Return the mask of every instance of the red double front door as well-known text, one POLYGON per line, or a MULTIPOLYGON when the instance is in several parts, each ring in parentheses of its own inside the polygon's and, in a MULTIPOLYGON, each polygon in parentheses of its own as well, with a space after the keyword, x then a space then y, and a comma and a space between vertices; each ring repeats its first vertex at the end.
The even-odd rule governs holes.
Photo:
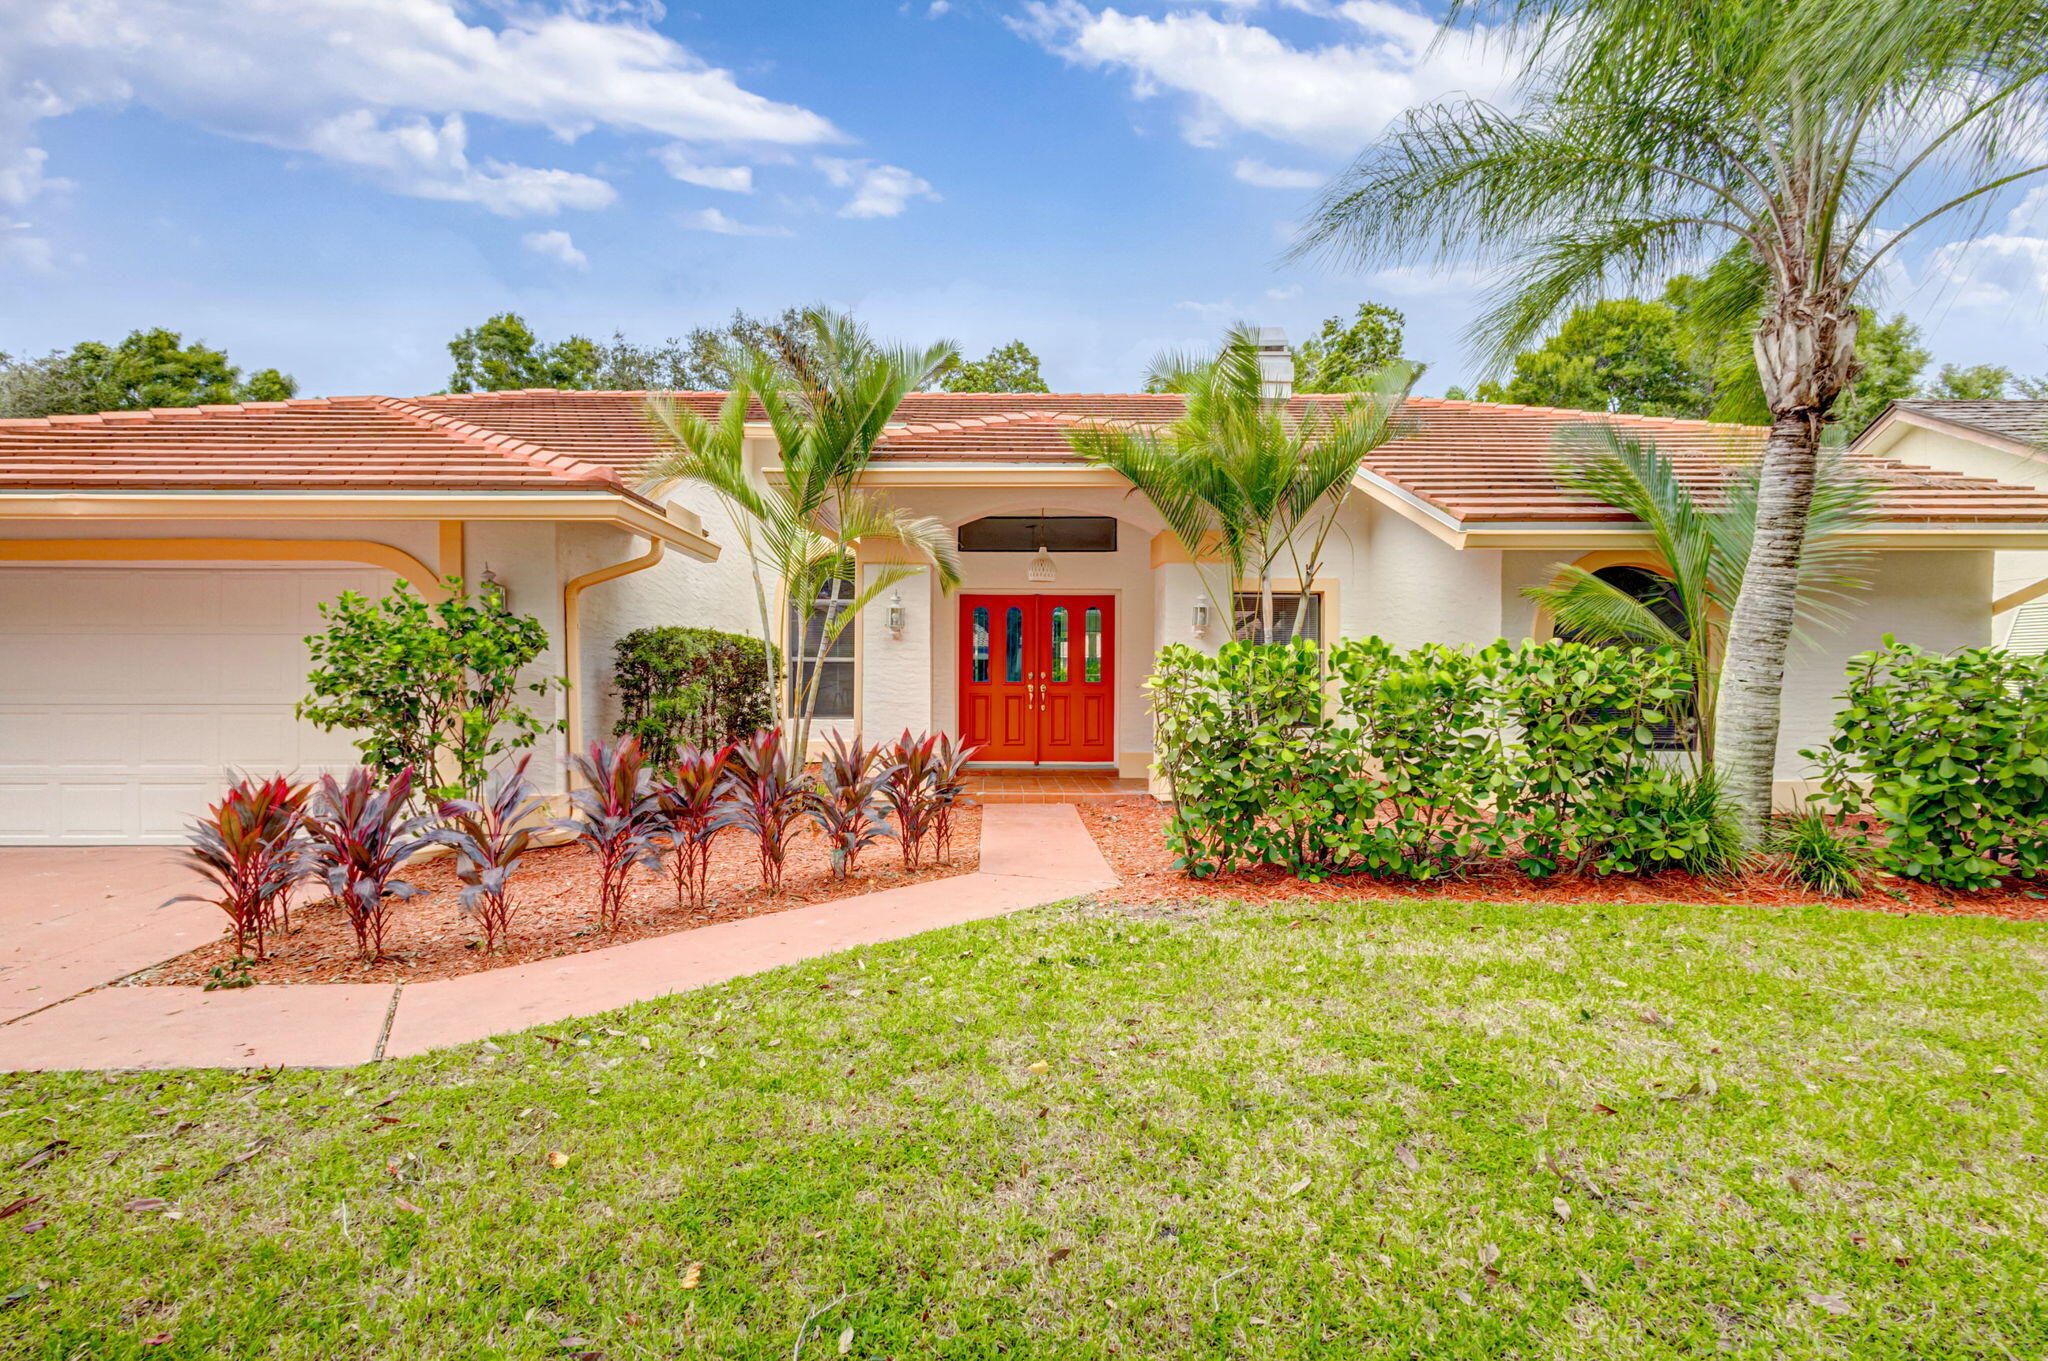
POLYGON ((977 761, 995 763, 1073 763, 1114 761, 1114 598, 1108 596, 1020 595, 963 595, 960 600, 960 723, 963 739, 981 746, 977 761))

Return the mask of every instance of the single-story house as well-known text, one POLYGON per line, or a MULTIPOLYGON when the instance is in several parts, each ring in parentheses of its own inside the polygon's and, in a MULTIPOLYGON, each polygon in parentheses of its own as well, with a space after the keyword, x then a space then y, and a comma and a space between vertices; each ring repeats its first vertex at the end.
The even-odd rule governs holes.
MULTIPOLYGON (((634 627, 673 622, 757 632, 749 566, 723 506, 699 487, 647 488, 639 472, 656 452, 639 393, 522 391, 412 398, 352 397, 0 422, 0 844, 166 842, 217 788, 223 768, 329 770, 350 763, 346 735, 313 732, 293 719, 318 603, 339 593, 454 575, 503 583, 513 608, 543 621, 553 645, 535 669, 573 682, 543 706, 568 724, 545 765, 616 721, 609 669, 615 640, 634 627)), ((830 660, 820 716, 877 735, 940 726, 986 744, 989 761, 1147 774, 1152 746, 1142 684, 1155 649, 1174 641, 1216 646, 1232 619, 1142 496, 1071 454, 1066 431, 1093 422, 1165 422, 1179 410, 1171 394, 924 394, 904 401, 865 481, 959 534, 964 583, 947 595, 926 571, 867 613, 830 660)), ((1608 418, 1679 456, 1688 474, 1709 486, 1759 447, 1759 430, 1695 422, 1418 398, 1406 402, 1407 433, 1366 459, 1306 603, 1294 581, 1277 587, 1321 637, 1377 633, 1400 645, 1542 635, 1549 626, 1519 592, 1569 562, 1604 569, 1656 568, 1626 516, 1563 491, 1548 470, 1559 431, 1608 418)), ((1798 750, 1825 733, 1844 658, 1889 632, 1936 649, 1989 641, 1995 554, 2048 548, 2048 491, 1943 461, 1861 456, 1881 490, 1875 577, 1842 626, 1802 647, 1789 671, 1780 778, 1800 777, 1798 750)), ((1286 356, 1269 355, 1275 396, 1302 408, 1286 356)), ((756 457, 773 477, 774 448, 764 426, 756 457)), ((864 544, 864 571, 901 548, 864 544)), ((709 412, 720 393, 677 394, 709 412)))
MULTIPOLYGON (((1851 447, 1857 455, 1933 465, 2027 487, 2048 487, 2048 400, 1916 400, 1894 401, 1856 438, 1851 447)), ((2048 653, 2048 552, 2009 551, 1998 553, 1994 569, 1992 637, 1997 644, 2032 654, 2048 653)))

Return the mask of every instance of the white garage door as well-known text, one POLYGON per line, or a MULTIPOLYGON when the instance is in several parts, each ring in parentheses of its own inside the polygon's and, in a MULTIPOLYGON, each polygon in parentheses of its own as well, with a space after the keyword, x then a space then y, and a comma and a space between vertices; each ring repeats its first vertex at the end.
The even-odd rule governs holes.
POLYGON ((321 733, 292 717, 310 666, 303 638, 321 626, 316 606, 348 590, 379 595, 391 586, 391 573, 364 568, 0 567, 0 845, 156 843, 177 842, 188 819, 218 794, 223 770, 323 772, 353 765, 354 750, 346 733, 321 733))

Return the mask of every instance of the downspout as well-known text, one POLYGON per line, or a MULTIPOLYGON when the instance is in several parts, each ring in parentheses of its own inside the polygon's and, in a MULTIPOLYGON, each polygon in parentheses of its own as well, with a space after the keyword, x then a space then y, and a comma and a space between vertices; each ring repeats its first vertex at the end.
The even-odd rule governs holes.
POLYGON ((580 596, 587 588, 655 566, 664 558, 666 543, 659 539, 649 538, 650 548, 646 553, 575 577, 566 582, 563 589, 563 641, 565 668, 571 676, 570 703, 566 714, 568 747, 572 755, 581 753, 584 743, 581 698, 575 687, 580 673, 580 596))

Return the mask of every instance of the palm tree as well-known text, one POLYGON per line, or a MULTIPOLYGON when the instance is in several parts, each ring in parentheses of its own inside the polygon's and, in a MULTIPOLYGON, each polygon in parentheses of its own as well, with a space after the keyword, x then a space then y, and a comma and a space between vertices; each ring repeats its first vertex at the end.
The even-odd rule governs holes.
MULTIPOLYGON (((1717 492, 1717 505, 1703 506, 1652 441, 1620 433, 1609 425, 1569 429, 1554 468, 1559 485, 1630 513, 1645 527, 1666 593, 1649 600, 1582 566, 1563 565, 1548 584, 1524 588, 1522 594, 1549 611, 1558 632, 1587 642, 1669 647, 1684 655, 1694 679, 1697 754, 1705 765, 1714 762, 1718 668, 1754 538, 1758 499, 1757 470, 1741 469, 1717 492)), ((1820 624, 1839 616, 1838 598, 1862 583, 1869 554, 1845 535, 1871 519, 1870 486, 1832 453, 1820 464, 1800 568, 1796 609, 1805 620, 1820 624)))
POLYGON ((751 567, 762 636, 774 657, 778 646, 773 600, 779 596, 800 646, 790 662, 788 685, 777 685, 778 711, 790 725, 794 751, 806 752, 825 655, 869 603, 922 568, 912 564, 885 564, 863 585, 857 578, 857 546, 864 540, 897 540, 929 561, 945 590, 959 583, 959 564, 951 536, 937 519, 913 515, 856 485, 903 396, 925 385, 958 352, 947 342, 919 350, 879 345, 851 318, 821 309, 807 311, 808 345, 747 354, 715 417, 709 419, 665 396, 649 398, 648 413, 666 453, 648 466, 644 480, 654 489, 680 480, 706 486, 729 506, 751 567), (779 467, 771 478, 754 467, 747 452, 749 418, 764 419, 776 445, 779 467), (850 581, 853 589, 821 605, 827 586, 850 581))
MULTIPOLYGON (((1069 432, 1069 442, 1084 459, 1119 473, 1152 503, 1199 571, 1218 566, 1226 575, 1219 591, 1203 583, 1233 622, 1238 583, 1256 578, 1259 601, 1256 640, 1274 642, 1273 568, 1283 555, 1291 558, 1304 605, 1321 567, 1322 552, 1363 458, 1396 434, 1396 411, 1417 370, 1401 360, 1378 371, 1339 401, 1313 401, 1298 415, 1263 394, 1256 336, 1243 325, 1232 328, 1221 351, 1213 357, 1162 356, 1152 367, 1146 390, 1180 393, 1185 400, 1182 416, 1160 429, 1102 425, 1069 432)), ((1305 609, 1296 609, 1288 635, 1303 621, 1305 609)))
POLYGON ((1450 24, 1503 23, 1520 35, 1530 62, 1519 109, 1454 99, 1410 112, 1362 154, 1318 203, 1298 249, 1330 251, 1360 264, 1425 256, 1498 266, 1495 304, 1473 329, 1493 363, 1526 346, 1571 306, 1709 257, 1725 258, 1711 305, 1748 337, 1771 421, 1759 478, 1754 540, 1725 641, 1716 750, 1739 827, 1753 841, 1768 815, 1785 659, 1820 455, 1822 426, 1856 367, 1857 307, 1898 245, 1959 209, 1988 214, 2000 191, 2046 169, 2037 154, 2048 97, 2042 6, 1998 0, 1943 4, 1904 0, 1473 0, 1455 5, 1450 24))

